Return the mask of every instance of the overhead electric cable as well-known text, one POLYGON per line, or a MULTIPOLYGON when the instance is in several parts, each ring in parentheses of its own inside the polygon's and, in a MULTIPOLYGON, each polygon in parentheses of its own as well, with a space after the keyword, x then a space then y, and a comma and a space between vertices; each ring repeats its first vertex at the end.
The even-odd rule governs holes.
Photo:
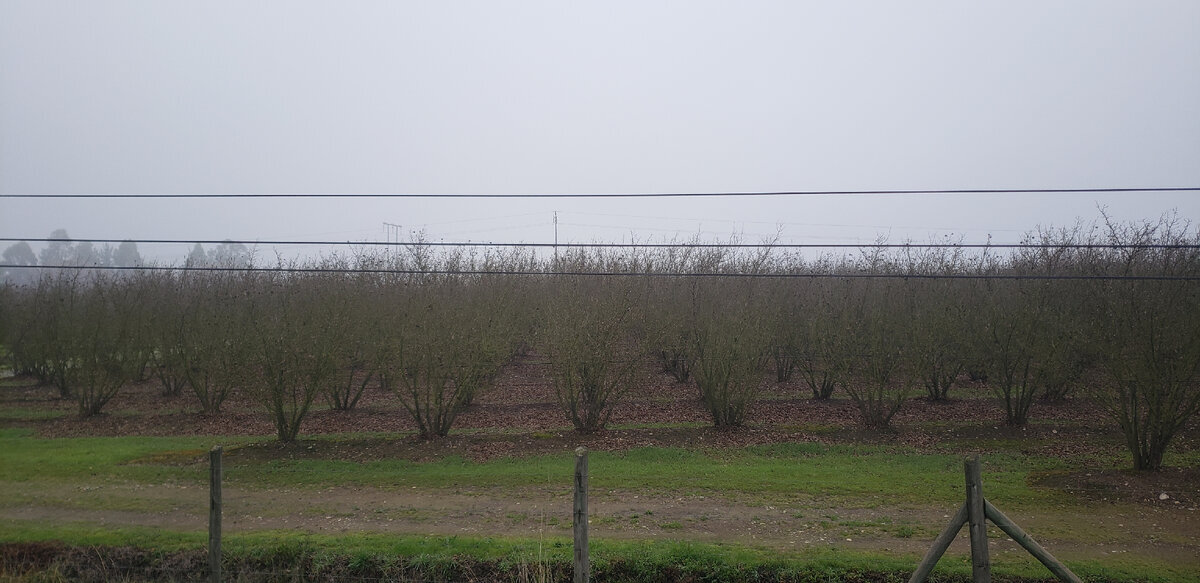
MULTIPOLYGON (((849 228, 895 229, 929 230, 940 231, 962 231, 961 227, 947 227, 900 225, 857 224, 839 223, 819 223, 753 220, 734 220, 727 218, 672 217, 668 216, 636 215, 621 213, 602 213, 575 211, 569 211, 562 214, 640 219, 659 221, 669 221, 708 224, 734 223, 785 226, 814 227, 849 228)), ((1028 229, 987 228, 988 232, 1028 232, 1028 229)), ((659 230, 678 231, 682 233, 683 229, 656 229, 659 230)), ((642 230, 646 227, 635 227, 642 230)))
POLYGON ((1124 188, 1038 188, 1016 189, 940 189, 918 190, 820 190, 764 191, 619 193, 548 193, 544 194, 522 193, 281 193, 178 193, 174 194, 158 193, 57 193, 45 194, 23 193, 0 194, 0 198, 240 198, 664 198, 687 197, 794 196, 859 195, 928 195, 951 194, 1040 194, 1107 193, 1184 192, 1200 191, 1200 187, 1128 187, 1124 188))
POLYGON ((65 243, 113 243, 212 245, 229 244, 252 245, 338 246, 433 247, 574 248, 640 248, 657 249, 661 248, 758 249, 769 248, 792 249, 827 248, 879 248, 894 249, 917 248, 1023 249, 1200 249, 1200 244, 1065 244, 1043 243, 992 243, 970 244, 942 243, 822 243, 800 244, 770 243, 511 243, 423 241, 409 242, 387 241, 327 241, 305 240, 201 239, 120 239, 98 238, 32 238, 0 237, 0 242, 65 243))
POLYGON ((962 274, 876 273, 865 272, 835 273, 818 272, 806 273, 754 273, 688 272, 684 273, 654 272, 493 270, 424 270, 368 268, 282 267, 156 266, 29 265, 0 264, 0 269, 57 269, 83 271, 148 271, 274 273, 384 274, 405 275, 488 276, 571 276, 594 277, 713 278, 788 279, 844 279, 1003 280, 1079 280, 1102 281, 1200 281, 1200 275, 1061 275, 1011 274, 962 274))

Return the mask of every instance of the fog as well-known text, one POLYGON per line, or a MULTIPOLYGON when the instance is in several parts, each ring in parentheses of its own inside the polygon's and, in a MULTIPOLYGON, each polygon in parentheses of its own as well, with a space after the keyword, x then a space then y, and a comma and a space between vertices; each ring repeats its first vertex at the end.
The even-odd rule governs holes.
MULTIPOLYGON (((812 190, 1200 187, 1200 4, 1188 1, 809 3, 777 2, 434 3, 367 1, 348 5, 309 1, 177 3, 120 1, 92 4, 35 0, 11 0, 0 5, 0 193, 481 193, 738 192, 812 190)), ((48 199, 0 198, 0 235, 18 238, 44 237, 59 227, 78 238, 386 240, 388 222, 437 241, 545 242, 565 241, 776 239, 785 243, 957 240, 1012 242, 1034 227, 1097 220, 1102 209, 1118 220, 1154 219, 1173 208, 1184 218, 1200 217, 1196 192, 1174 193, 732 197, 708 199, 48 199)), ((147 257, 183 258, 186 246, 142 248, 147 257)))

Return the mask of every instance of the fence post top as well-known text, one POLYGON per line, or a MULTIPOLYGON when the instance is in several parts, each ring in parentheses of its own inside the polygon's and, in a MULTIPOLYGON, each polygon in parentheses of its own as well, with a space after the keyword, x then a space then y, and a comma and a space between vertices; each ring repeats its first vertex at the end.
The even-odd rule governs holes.
POLYGON ((216 445, 211 448, 210 452, 222 452, 224 448, 220 445, 216 445))
POLYGON ((586 455, 588 451, 586 447, 580 446, 574 450, 576 457, 581 457, 586 455))

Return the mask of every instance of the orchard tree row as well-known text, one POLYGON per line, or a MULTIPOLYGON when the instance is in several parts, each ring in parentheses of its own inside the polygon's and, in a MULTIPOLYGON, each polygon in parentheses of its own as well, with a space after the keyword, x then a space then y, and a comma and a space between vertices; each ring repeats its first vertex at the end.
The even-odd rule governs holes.
POLYGON ((233 390, 255 397, 271 414, 281 441, 294 441, 306 413, 319 398, 335 409, 353 409, 368 386, 380 386, 393 394, 426 439, 444 436, 477 394, 490 389, 503 366, 530 350, 548 359, 563 416, 581 433, 602 430, 619 403, 638 385, 638 373, 651 357, 680 382, 693 383, 717 427, 742 425, 765 384, 801 379, 815 399, 828 399, 839 388, 858 406, 865 426, 884 429, 910 396, 944 399, 963 376, 983 380, 1004 406, 1006 424, 1025 425, 1036 397, 1063 400, 1074 393, 1103 405, 1123 432, 1136 469, 1158 469, 1171 438, 1200 410, 1200 283, 1200 238, 1187 225, 1169 219, 1157 222, 1037 233, 1018 249, 967 254, 963 248, 869 248, 859 256, 808 258, 771 248, 692 246, 627 250, 570 248, 549 260, 521 248, 478 255, 413 246, 403 253, 362 254, 263 271, 58 271, 27 285, 3 287, 0 323, 12 367, 56 387, 62 397, 76 400, 80 416, 95 415, 129 381, 157 377, 166 393, 191 393, 204 414, 217 415, 233 390))

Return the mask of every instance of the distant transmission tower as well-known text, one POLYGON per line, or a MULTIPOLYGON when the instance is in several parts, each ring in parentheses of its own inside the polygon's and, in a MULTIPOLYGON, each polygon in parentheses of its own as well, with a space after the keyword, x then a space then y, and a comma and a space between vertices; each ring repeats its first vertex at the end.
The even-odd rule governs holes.
MULTIPOLYGON (((387 243, 401 243, 401 225, 385 222, 383 222, 387 243)), ((395 256, 397 250, 397 246, 389 245, 388 249, 389 254, 395 256)))

